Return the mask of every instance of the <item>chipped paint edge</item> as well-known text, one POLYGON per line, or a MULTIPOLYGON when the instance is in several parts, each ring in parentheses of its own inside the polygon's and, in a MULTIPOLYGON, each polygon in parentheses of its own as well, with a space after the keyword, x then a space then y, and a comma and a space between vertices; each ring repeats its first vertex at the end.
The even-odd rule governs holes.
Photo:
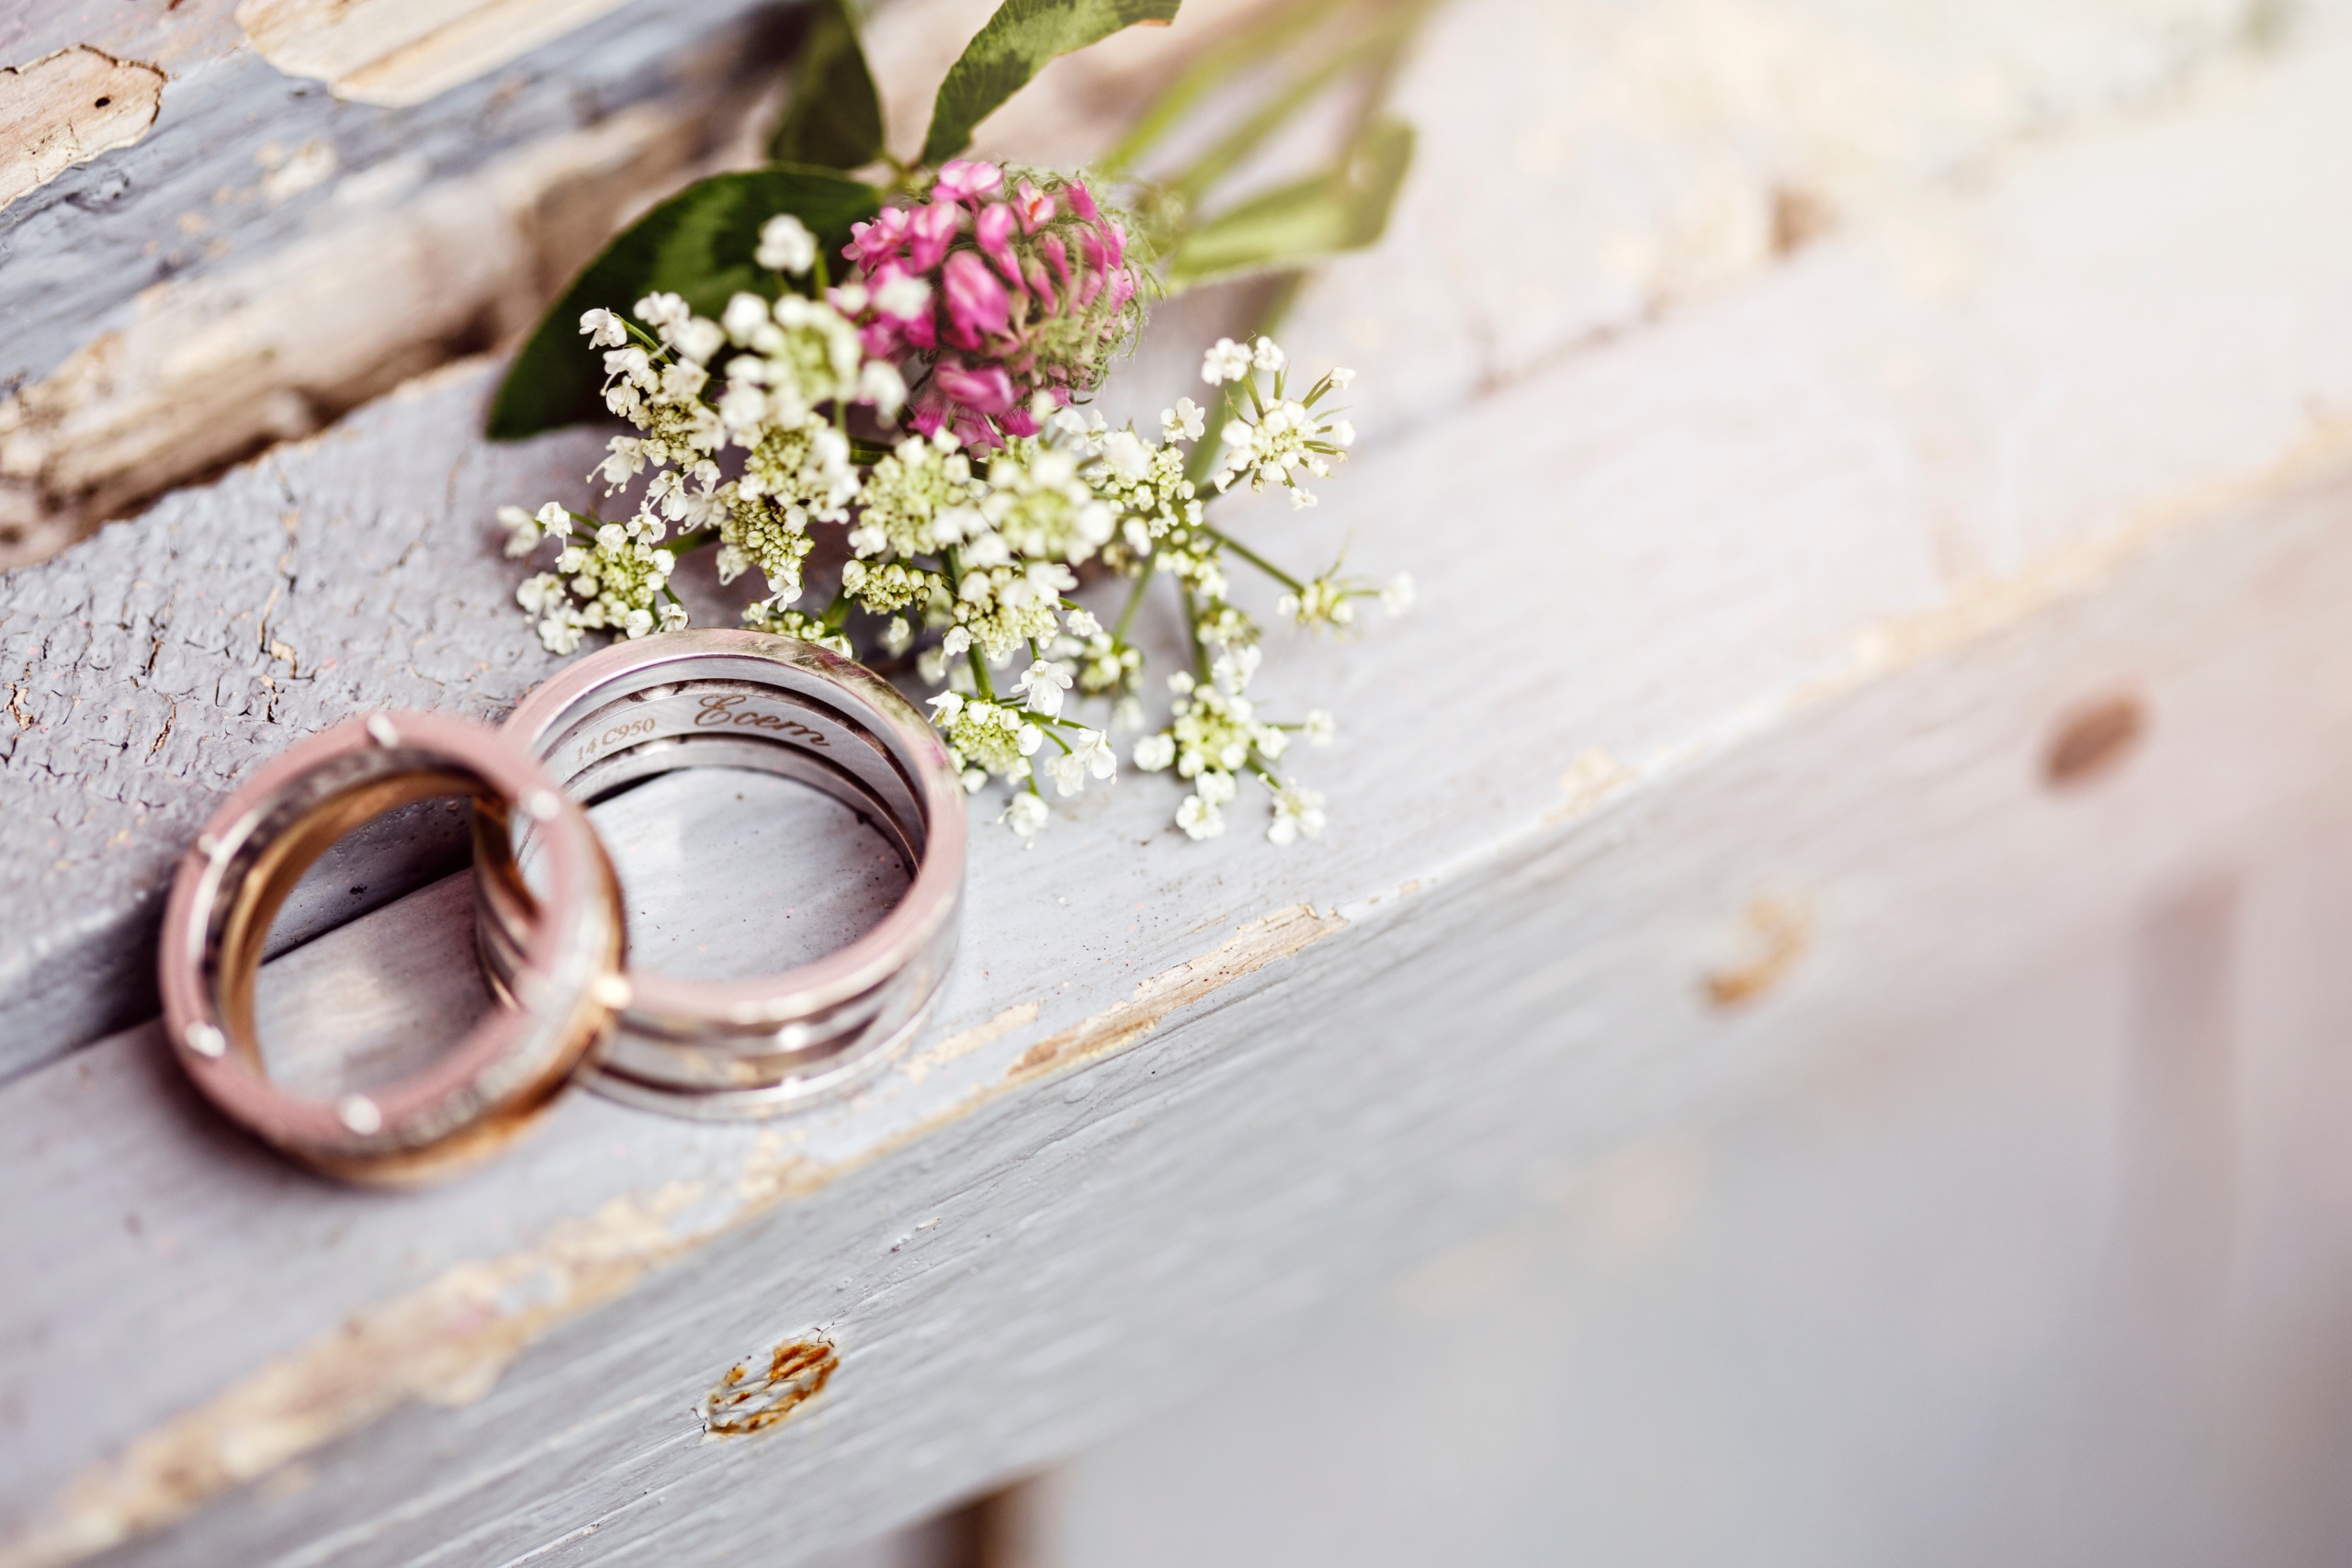
MULTIPOLYGON (((449 1269, 419 1289, 362 1311, 130 1442, 119 1458, 85 1469, 51 1503, 49 1521, 0 1552, 0 1568, 61 1568, 180 1519, 206 1503, 413 1400, 452 1407, 481 1398, 517 1356, 560 1324, 631 1290, 645 1275, 786 1200, 808 1196, 1041 1077, 1104 1057, 1148 1036, 1170 1014, 1344 929, 1345 919, 1296 905, 1242 926, 1213 950, 1138 982, 1134 996, 1031 1047, 1009 1070, 896 1135, 844 1160, 821 1164, 764 1139, 741 1169, 731 1205, 702 1224, 678 1224, 707 1194, 703 1183, 682 1181, 605 1202, 594 1215, 560 1220, 537 1246, 449 1269)), ((1021 1003, 935 1049, 978 1035, 957 1056, 1035 1021, 1040 1003, 1021 1003)))

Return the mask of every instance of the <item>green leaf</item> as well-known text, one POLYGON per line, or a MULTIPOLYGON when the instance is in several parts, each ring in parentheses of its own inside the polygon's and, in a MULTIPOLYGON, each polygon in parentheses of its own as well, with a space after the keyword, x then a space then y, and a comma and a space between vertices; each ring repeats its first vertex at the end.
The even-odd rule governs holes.
POLYGON ((854 18, 845 0, 811 0, 809 22, 800 46, 795 91, 770 141, 769 155, 775 162, 839 169, 853 169, 879 158, 884 145, 882 116, 876 92, 858 39, 854 18))
POLYGON ((687 186, 612 241, 554 305, 515 357, 492 407, 487 430, 492 439, 511 440, 604 415, 602 356, 578 333, 579 317, 599 306, 626 314, 649 291, 676 291, 697 314, 716 317, 734 293, 743 289, 772 298, 780 291, 780 279, 753 262, 760 229, 772 216, 791 212, 817 236, 822 255, 838 253, 853 223, 876 212, 880 192, 831 170, 782 165, 713 176, 687 186))
POLYGON ((921 161, 933 166, 965 150, 975 128, 1054 59, 1139 23, 1165 25, 1176 17, 1181 0, 1006 0, 951 67, 938 93, 921 161))
POLYGON ((1192 230, 1181 240, 1170 263, 1169 282, 1184 287, 1233 274, 1292 268, 1315 259, 1374 244, 1385 231, 1393 202, 1409 167, 1414 142, 1411 126, 1393 118, 1372 126, 1340 167, 1271 191, 1192 230))

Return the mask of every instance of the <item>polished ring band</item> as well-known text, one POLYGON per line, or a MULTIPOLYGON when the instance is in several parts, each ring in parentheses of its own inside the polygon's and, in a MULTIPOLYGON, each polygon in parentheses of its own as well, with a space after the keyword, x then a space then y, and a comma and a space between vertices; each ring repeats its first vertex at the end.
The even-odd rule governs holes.
POLYGON ((216 812, 178 867, 164 918, 158 966, 165 1025, 178 1058, 201 1091, 231 1118, 304 1163, 351 1180, 400 1183, 425 1179, 492 1152, 522 1130, 551 1099, 607 1029, 624 940, 617 883, 584 814, 526 752, 493 729, 447 716, 395 712, 346 722, 296 745, 261 769, 216 812), (517 905, 505 994, 515 1005, 495 1008, 447 1052, 408 1077, 324 1100, 296 1096, 271 1081, 254 1024, 254 986, 272 920, 307 867, 357 826, 407 804, 450 795, 471 795, 477 863, 512 863, 510 818, 526 821, 544 863, 543 895, 517 905))
MULTIPOLYGON (((672 1113, 710 1118, 760 1117, 796 1108, 856 1082, 888 1060, 920 1026, 948 971, 957 936, 967 834, 963 794, 941 739, 894 687, 855 664, 807 643, 758 632, 713 628, 616 643, 582 660, 525 698, 503 728, 577 799, 593 804, 652 775, 699 765, 748 769, 787 776, 832 796, 863 816, 899 855, 910 880, 904 896, 878 925, 842 949, 809 964, 758 979, 711 982, 633 972, 613 1040, 582 1069, 584 1082, 616 1099, 672 1113)), ((496 981, 518 958, 526 891, 516 865, 481 862, 481 949, 496 981)))

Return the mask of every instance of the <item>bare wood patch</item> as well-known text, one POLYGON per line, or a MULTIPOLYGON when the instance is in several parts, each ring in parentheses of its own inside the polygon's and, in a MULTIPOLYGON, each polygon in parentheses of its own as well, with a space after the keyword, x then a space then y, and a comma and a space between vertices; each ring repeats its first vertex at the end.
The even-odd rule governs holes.
POLYGON ((1279 959, 1288 957, 1343 928, 1347 921, 1337 914, 1319 916, 1307 905, 1283 908, 1243 927, 1210 953, 1138 982, 1133 999, 1114 1006, 1029 1048, 1008 1071, 1007 1082, 1021 1082, 1072 1063, 1109 1054, 1149 1033, 1166 1016, 1279 959))
POLYGON ((200 470, 314 432, 324 422, 456 355, 474 350, 526 324, 548 282, 605 232, 636 193, 672 183, 695 154, 703 132, 683 109, 639 104, 591 127, 519 151, 408 206, 366 210, 249 265, 158 286, 142 298, 138 320, 92 340, 42 380, 0 400, 0 518, 51 547, 200 470))
POLYGON ((74 1562, 179 1517, 223 1490, 258 1478, 298 1456, 414 1398, 449 1406, 481 1398, 513 1359, 559 1323, 627 1291, 650 1268, 705 1238, 672 1222, 702 1194, 698 1184, 678 1181, 646 1198, 616 1198, 589 1217, 560 1221, 537 1247, 450 1269, 422 1288, 366 1311, 228 1387, 212 1399, 135 1439, 119 1460, 86 1470, 62 1495, 51 1518, 0 1557, 4 1568, 50 1568, 74 1562))
POLYGON ((910 1082, 920 1084, 933 1068, 964 1056, 1013 1031, 1035 1022, 1042 1004, 1034 1000, 1007 1008, 985 1022, 951 1036, 938 1045, 909 1058, 899 1069, 910 1082))
POLYGON ((1604 748, 1591 747, 1580 752, 1562 774, 1559 782, 1565 799, 1544 817, 1547 827, 1583 817, 1635 778, 1635 773, 1604 748))
POLYGON ((70 167, 141 141, 156 120, 165 75, 158 68, 136 62, 121 61, 96 48, 83 45, 55 52, 24 66, 0 69, 0 209, 48 182, 70 167))
POLYGON ((1810 945, 1810 919, 1799 906, 1765 897, 1753 901, 1747 911, 1746 925, 1756 950, 1753 956, 1735 965, 1712 971, 1704 978, 1704 989, 1710 1002, 1717 1008, 1728 1008, 1753 1000, 1779 986, 1800 961, 1810 945))
POLYGON ((2052 738, 2044 757, 2043 772, 2046 782, 2054 789, 2084 785, 2109 773, 2130 755, 2146 728, 2145 706, 2131 694, 2119 694, 2080 706, 2064 717, 2052 738))
POLYGON ((786 1341, 774 1348, 763 1369, 754 1373, 755 1358, 731 1366, 704 1399, 700 1412, 707 1438, 744 1437, 768 1428, 789 1416, 823 1390, 839 1366, 838 1352, 831 1341, 820 1336, 786 1341))
POLYGON ((623 0, 242 0, 234 17, 259 54, 288 74, 328 82, 337 96, 388 107, 417 104, 488 73, 618 7, 623 0))

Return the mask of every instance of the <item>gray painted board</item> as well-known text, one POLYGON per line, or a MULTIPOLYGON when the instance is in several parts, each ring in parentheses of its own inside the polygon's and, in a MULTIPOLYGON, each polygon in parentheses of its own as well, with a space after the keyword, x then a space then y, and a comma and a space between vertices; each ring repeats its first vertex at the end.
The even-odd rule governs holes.
MULTIPOLYGON (((968 940, 938 1022, 891 1077, 834 1109, 768 1129, 693 1128, 576 1096, 515 1156, 447 1190, 393 1198, 328 1189, 244 1145, 196 1106, 144 1030, 75 1051, 141 974, 134 950, 168 861, 228 782, 299 733, 385 700, 492 713, 548 668, 514 617, 488 512, 499 501, 577 492, 590 440, 490 454, 469 439, 488 370, 456 370, 0 584, 0 678, 23 713, 0 730, 8 1038, 23 1074, 0 1093, 18 1280, 0 1307, 0 1518, 16 1562, 58 1562, 122 1539, 119 1562, 778 1561, 862 1537, 1206 1388, 1355 1292, 1508 1220, 1526 1183, 1563 1180, 1634 1139, 1709 1125, 1828 1030, 1999 983, 2026 957, 2119 922, 2158 885, 2268 852, 2332 820, 2352 728, 2346 434, 2327 411, 2352 403, 2352 232, 2296 192, 2352 159, 2352 52, 2331 41, 2165 118, 2043 146, 1946 210, 1962 280, 1923 281, 1895 224, 1821 242, 1736 289, 1392 433, 1305 518, 1263 526, 1289 550, 1414 568, 1423 608, 1351 644, 1278 646, 1268 695, 1340 713, 1340 745, 1298 760, 1337 807, 1326 838, 1284 855, 1243 832, 1198 847, 1173 833, 1167 781, 1136 776, 1085 797, 1035 844, 979 835, 968 940), (840 1347, 840 1371, 807 1411, 758 1437, 707 1440, 692 1407, 732 1366, 815 1328, 840 1347), (2138 753, 2075 789, 2044 782, 2052 739, 2078 704, 2124 693, 2146 716, 2138 753), (1438 525, 1483 529, 1490 555, 1431 547, 1438 525), (1546 597, 1498 605, 1498 578, 1546 597)), ((1399 261, 1372 256, 1334 274, 1302 313, 1294 353, 1337 354, 1355 299, 1399 261)), ((392 931, 427 894, 344 928, 392 931)))

